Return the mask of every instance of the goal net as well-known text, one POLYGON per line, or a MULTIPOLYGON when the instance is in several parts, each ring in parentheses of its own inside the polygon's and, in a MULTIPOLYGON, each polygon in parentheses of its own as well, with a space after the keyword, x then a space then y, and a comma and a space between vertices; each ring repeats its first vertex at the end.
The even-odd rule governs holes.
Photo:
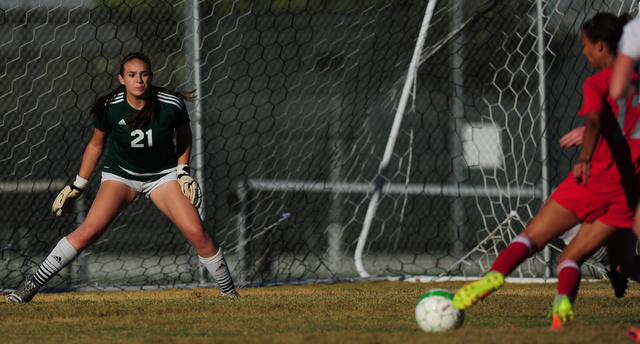
MULTIPOLYGON (((194 136, 192 164, 204 194, 201 212, 204 223, 223 248, 235 282, 250 285, 383 277, 402 278, 446 278, 479 276, 487 270, 497 253, 526 225, 555 186, 566 176, 577 156, 577 149, 560 149, 557 139, 581 123, 577 118, 583 80, 593 72, 581 54, 579 34, 582 23, 599 11, 637 14, 636 0, 483 1, 274 1, 10 0, 0 3, 0 199, 0 290, 12 289, 35 270, 57 241, 82 222, 99 187, 98 170, 71 215, 59 218, 49 211, 56 194, 77 175, 84 148, 94 132, 88 110, 95 99, 117 86, 117 67, 124 54, 140 50, 152 57, 155 84, 179 90, 197 90, 198 100, 189 106, 194 136)), ((186 239, 150 202, 142 197, 117 217, 106 234, 46 285, 50 288, 142 288, 152 286, 204 285, 211 283, 186 239)), ((549 249, 525 263, 516 275, 523 277, 553 278, 560 242, 553 241, 549 249)), ((590 262, 584 269, 587 276, 599 276, 597 262, 590 262)))

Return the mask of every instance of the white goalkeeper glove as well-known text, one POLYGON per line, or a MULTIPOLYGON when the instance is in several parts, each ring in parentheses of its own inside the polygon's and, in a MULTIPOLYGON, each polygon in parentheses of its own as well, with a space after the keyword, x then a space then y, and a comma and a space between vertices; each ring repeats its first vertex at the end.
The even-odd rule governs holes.
POLYGON ((183 194, 190 199, 191 204, 192 204, 197 208, 199 208, 201 201, 201 190, 197 182, 189 175, 190 171, 190 168, 188 164, 179 164, 177 167, 177 173, 178 181, 181 187, 183 194))
POLYGON ((81 194, 86 186, 88 182, 88 180, 78 175, 73 183, 64 187, 60 192, 56 198, 52 206, 52 211, 58 216, 62 216, 70 213, 73 209, 75 201, 81 194))

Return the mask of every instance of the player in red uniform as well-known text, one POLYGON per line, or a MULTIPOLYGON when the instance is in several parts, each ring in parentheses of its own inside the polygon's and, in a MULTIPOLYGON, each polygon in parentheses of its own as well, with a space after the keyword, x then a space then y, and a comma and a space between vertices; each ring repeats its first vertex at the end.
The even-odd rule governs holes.
MULTIPOLYGON (((591 259, 601 263, 607 269, 606 273, 614 290, 615 296, 620 298, 625 296, 628 285, 628 278, 640 283, 640 255, 637 254, 637 240, 635 235, 630 229, 618 231, 602 246, 591 254, 591 259)), ((572 130, 560 139, 560 144, 563 148, 582 145, 583 139, 583 135, 585 127, 581 126, 572 130)), ((566 246, 575 238, 581 228, 581 224, 574 227, 560 236, 566 246)))
POLYGON ((581 40, 584 54, 593 68, 602 70, 586 80, 583 86, 583 105, 578 114, 586 119, 583 143, 578 160, 569 174, 542 206, 537 214, 521 233, 500 253, 485 277, 462 287, 456 294, 453 301, 455 308, 464 309, 479 302, 504 284, 504 277, 510 274, 519 265, 552 240, 578 224, 583 223, 581 230, 563 252, 558 267, 558 294, 554 300, 552 312, 554 319, 553 328, 557 328, 573 317, 573 302, 577 294, 580 277, 580 264, 620 228, 631 228, 635 208, 638 202, 638 186, 629 145, 625 139, 637 124, 638 112, 628 100, 620 110, 617 101, 608 96, 611 69, 617 52, 617 45, 628 16, 619 17, 608 13, 599 13, 582 26, 581 40))

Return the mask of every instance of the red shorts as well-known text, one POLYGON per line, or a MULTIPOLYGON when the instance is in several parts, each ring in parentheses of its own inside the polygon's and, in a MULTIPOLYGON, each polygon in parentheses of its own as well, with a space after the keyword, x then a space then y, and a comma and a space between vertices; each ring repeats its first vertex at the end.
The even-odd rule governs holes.
POLYGON ((627 200, 627 196, 621 185, 609 186, 609 188, 598 186, 585 187, 583 184, 577 184, 571 172, 568 177, 564 180, 552 194, 551 198, 567 209, 573 212, 581 219, 585 222, 590 223, 596 220, 612 226, 623 228, 630 228, 632 227, 635 208, 630 207, 627 200))

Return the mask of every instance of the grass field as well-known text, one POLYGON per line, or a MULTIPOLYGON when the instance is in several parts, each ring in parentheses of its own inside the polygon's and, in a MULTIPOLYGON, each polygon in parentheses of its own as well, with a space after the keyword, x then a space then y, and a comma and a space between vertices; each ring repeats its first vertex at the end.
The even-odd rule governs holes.
POLYGON ((559 331, 550 331, 550 320, 546 318, 556 288, 555 284, 522 284, 510 283, 486 299, 484 303, 467 310, 465 322, 461 329, 442 333, 423 333, 414 321, 414 307, 421 294, 432 288, 458 289, 463 282, 418 283, 381 281, 374 282, 296 285, 240 289, 242 299, 220 298, 218 289, 171 289, 148 291, 41 293, 29 304, 11 304, 0 301, 0 343, 291 343, 561 343, 632 343, 625 334, 629 327, 640 324, 640 288, 633 284, 625 298, 616 299, 608 282, 583 282, 579 297, 575 304, 576 319, 559 331))

